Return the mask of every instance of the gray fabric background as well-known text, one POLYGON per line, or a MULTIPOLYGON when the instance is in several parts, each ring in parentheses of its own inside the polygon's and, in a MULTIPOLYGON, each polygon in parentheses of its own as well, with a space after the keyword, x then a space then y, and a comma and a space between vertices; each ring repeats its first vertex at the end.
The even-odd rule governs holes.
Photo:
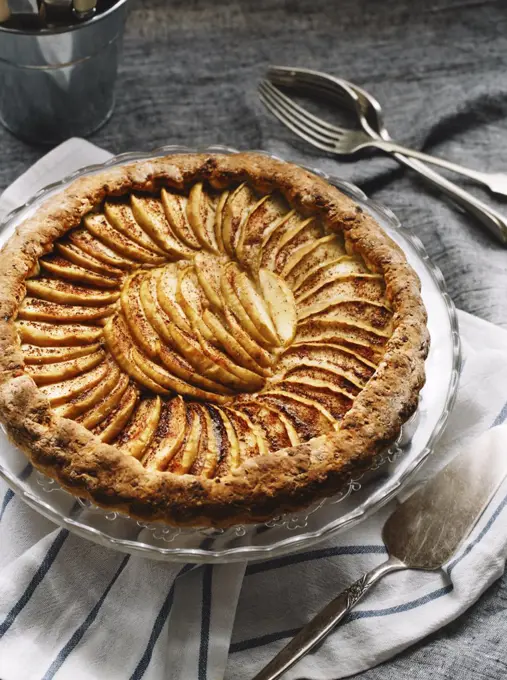
MULTIPOLYGON (((380 157, 345 163, 316 155, 267 114, 256 98, 256 83, 268 63, 305 66, 338 74, 372 91, 384 105, 388 127, 396 140, 481 170, 507 170, 507 4, 481 0, 137 0, 129 23, 119 81, 117 109, 112 121, 91 139, 112 152, 148 149, 167 143, 198 145, 221 143, 242 148, 263 148, 320 167, 360 184, 369 194, 393 208, 405 226, 415 231, 444 273, 452 297, 460 308, 507 327, 507 253, 465 216, 433 194, 411 174, 400 169, 394 161, 380 157)), ((505 578, 493 586, 470 612, 442 631, 389 662, 360 676, 366 680, 438 679, 497 680, 507 677, 507 582, 505 578)), ((27 146, 0 129, 0 190, 10 183, 44 153, 44 149, 27 146)), ((507 215, 507 201, 494 203, 507 215)), ((478 189, 477 195, 493 202, 487 194, 478 189)))

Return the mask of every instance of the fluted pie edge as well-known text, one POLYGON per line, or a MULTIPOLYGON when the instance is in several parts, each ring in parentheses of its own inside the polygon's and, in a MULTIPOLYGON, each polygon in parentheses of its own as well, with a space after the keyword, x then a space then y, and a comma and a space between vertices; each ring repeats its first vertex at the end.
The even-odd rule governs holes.
POLYGON ((369 467, 373 458, 398 436, 401 426, 415 410, 424 380, 424 362, 429 344, 424 306, 420 296, 418 278, 395 243, 383 232, 374 219, 341 192, 313 174, 296 166, 256 154, 243 153, 234 155, 182 154, 110 169, 102 173, 78 179, 63 193, 53 197, 22 225, 0 253, 0 417, 11 439, 28 454, 34 465, 58 481, 73 494, 88 498, 99 505, 145 520, 160 520, 180 526, 228 526, 239 523, 263 521, 282 511, 296 510, 323 496, 333 494, 346 484, 351 475, 369 467), (331 231, 343 232, 348 248, 360 254, 372 270, 381 273, 386 282, 386 294, 393 310, 393 331, 378 369, 342 420, 338 431, 276 453, 247 460, 227 476, 213 479, 146 470, 139 461, 104 443, 77 422, 57 416, 40 390, 26 373, 15 321, 25 290, 25 283, 39 257, 50 250, 54 241, 76 225, 108 196, 119 196, 133 190, 155 192, 164 187, 183 190, 199 180, 218 188, 247 181, 259 191, 278 190, 302 215, 318 215, 331 231))

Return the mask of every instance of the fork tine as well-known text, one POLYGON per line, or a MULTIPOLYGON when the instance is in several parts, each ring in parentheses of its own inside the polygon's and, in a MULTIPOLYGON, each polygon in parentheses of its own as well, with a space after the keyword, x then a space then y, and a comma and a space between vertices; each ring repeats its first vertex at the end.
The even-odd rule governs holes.
POLYGON ((271 95, 264 88, 259 87, 259 97, 268 110, 287 127, 298 136, 310 144, 320 149, 329 153, 336 153, 336 148, 334 144, 320 140, 316 140, 297 124, 294 123, 280 107, 277 101, 272 99, 271 95))
POLYGON ((290 110, 301 122, 306 124, 316 132, 329 138, 335 140, 349 133, 348 130, 330 124, 306 110, 306 109, 292 100, 279 90, 269 81, 263 80, 262 85, 271 93, 273 97, 279 100, 281 105, 290 110))
POLYGON ((348 109, 354 111, 355 109, 354 103, 348 92, 343 88, 352 89, 354 86, 346 80, 335 78, 327 74, 312 70, 288 67, 270 65, 267 71, 267 78, 276 85, 291 87, 300 85, 314 88, 318 87, 324 90, 348 109))
POLYGON ((279 119, 286 125, 291 125, 294 132, 295 130, 308 141, 321 144, 323 149, 332 150, 336 149, 336 140, 313 130, 307 125, 307 121, 296 113, 289 107, 285 105, 284 101, 269 89, 259 85, 259 91, 264 97, 264 103, 269 103, 272 111, 276 109, 279 119))

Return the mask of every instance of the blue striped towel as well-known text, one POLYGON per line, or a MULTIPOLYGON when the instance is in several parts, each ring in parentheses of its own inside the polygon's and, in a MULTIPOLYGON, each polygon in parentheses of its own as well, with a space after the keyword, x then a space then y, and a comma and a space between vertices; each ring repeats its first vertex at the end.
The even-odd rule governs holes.
MULTIPOLYGON (((0 679, 5 680, 211 680, 244 680, 253 676, 331 597, 386 557, 379 533, 392 505, 358 527, 303 553, 249 565, 241 564, 193 567, 160 563, 116 553, 72 535, 34 513, 0 481, 0 679)), ((331 680, 346 677, 376 665, 459 616, 503 573, 507 548, 507 524, 504 511, 507 501, 507 484, 503 485, 464 547, 442 573, 402 572, 383 581, 320 648, 287 673, 286 679, 331 680)), ((507 332, 469 315, 460 313, 465 362, 457 404, 436 457, 420 473, 427 477, 466 445, 475 447, 478 455, 489 446, 505 447, 507 407, 507 332)), ((83 140, 70 140, 46 156, 5 192, 0 201, 0 211, 7 211, 43 185, 85 164, 104 161, 109 155, 83 140)))

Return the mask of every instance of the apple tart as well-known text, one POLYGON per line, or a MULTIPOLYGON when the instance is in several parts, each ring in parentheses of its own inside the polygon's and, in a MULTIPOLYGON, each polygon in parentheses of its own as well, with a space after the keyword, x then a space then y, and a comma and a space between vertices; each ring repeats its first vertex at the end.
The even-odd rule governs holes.
POLYGON ((10 438, 28 455, 33 464, 73 494, 138 518, 185 526, 223 526, 265 520, 281 512, 295 510, 339 490, 399 436, 400 428, 417 407, 429 341, 418 279, 399 248, 361 207, 322 179, 301 168, 257 154, 243 153, 234 155, 180 154, 113 168, 81 178, 40 207, 5 245, 0 255, 0 417, 10 438))

